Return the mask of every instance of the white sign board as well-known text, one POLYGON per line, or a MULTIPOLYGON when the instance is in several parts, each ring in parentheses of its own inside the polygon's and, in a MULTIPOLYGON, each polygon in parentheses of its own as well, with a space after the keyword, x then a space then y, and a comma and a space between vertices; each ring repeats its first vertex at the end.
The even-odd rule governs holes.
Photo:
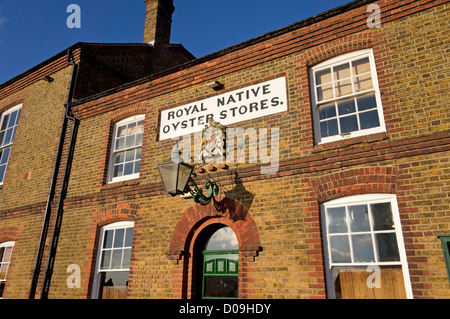
POLYGON ((286 80, 284 76, 276 79, 209 98, 193 103, 162 111, 161 113, 160 140, 164 140, 198 132, 202 130, 211 118, 225 126, 243 121, 254 119, 274 114, 287 111, 286 80))

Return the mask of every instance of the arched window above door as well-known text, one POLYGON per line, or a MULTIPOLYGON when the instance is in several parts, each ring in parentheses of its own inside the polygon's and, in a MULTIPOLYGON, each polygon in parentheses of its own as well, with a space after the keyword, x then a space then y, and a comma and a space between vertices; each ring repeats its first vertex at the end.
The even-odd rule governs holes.
POLYGON ((238 240, 233 230, 229 227, 223 227, 218 230, 211 236, 206 245, 205 251, 230 250, 239 250, 238 240))

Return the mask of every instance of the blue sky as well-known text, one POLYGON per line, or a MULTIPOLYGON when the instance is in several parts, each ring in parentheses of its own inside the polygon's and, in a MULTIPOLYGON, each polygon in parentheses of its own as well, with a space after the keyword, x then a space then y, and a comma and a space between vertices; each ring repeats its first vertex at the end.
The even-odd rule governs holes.
MULTIPOLYGON (((145 8, 144 0, 20 0, 0 0, 0 84, 24 72, 78 42, 125 43, 142 43, 145 8), (66 21, 70 14, 66 12, 69 4, 78 4, 81 9, 81 29, 68 29, 66 21)), ((350 0, 319 0, 313 1, 299 0, 174 0, 175 10, 173 17, 171 43, 181 43, 197 57, 203 56, 304 19, 352 1, 350 0)))

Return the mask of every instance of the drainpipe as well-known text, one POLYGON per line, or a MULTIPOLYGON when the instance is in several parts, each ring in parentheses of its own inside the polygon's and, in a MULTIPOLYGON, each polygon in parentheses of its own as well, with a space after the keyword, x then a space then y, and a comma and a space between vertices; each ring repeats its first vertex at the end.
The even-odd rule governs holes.
POLYGON ((65 167, 61 189, 59 194, 58 205, 55 224, 46 268, 44 280, 42 287, 41 294, 41 299, 48 299, 48 295, 50 287, 51 280, 53 272, 53 268, 58 244, 60 231, 62 223, 62 219, 64 210, 63 206, 64 200, 66 196, 72 161, 75 145, 78 128, 79 120, 68 116, 73 122, 72 130, 65 167))
MULTIPOLYGON (((46 207, 41 233, 38 250, 34 267, 32 281, 29 293, 29 299, 34 299, 35 297, 37 285, 41 268, 45 245, 51 214, 51 206, 54 198, 57 181, 64 143, 68 122, 69 119, 74 120, 74 127, 72 130, 72 134, 70 144, 72 147, 72 139, 74 136, 74 128, 76 131, 76 124, 78 121, 71 117, 71 112, 69 104, 72 100, 75 86, 78 69, 78 66, 70 60, 72 53, 68 48, 67 55, 67 63, 73 67, 67 101, 65 105, 65 112, 62 124, 59 143, 56 158, 54 165, 53 173, 48 197, 46 207)), ((67 161, 69 161, 69 155, 67 161)), ((66 162, 66 168, 68 166, 66 162)))

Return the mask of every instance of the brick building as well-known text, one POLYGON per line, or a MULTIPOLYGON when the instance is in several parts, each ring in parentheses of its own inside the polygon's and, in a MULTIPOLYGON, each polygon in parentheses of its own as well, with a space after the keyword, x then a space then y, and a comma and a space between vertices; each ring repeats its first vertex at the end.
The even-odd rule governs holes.
POLYGON ((147 0, 145 44, 116 45, 80 43, 0 86, 1 134, 6 137, 0 146, 3 155, 0 167, 0 230, 2 297, 7 298, 47 297, 52 298, 376 298, 449 298, 448 253, 450 234, 448 170, 449 146, 448 64, 448 0, 398 1, 356 1, 201 58, 194 59, 182 46, 169 44, 172 1, 147 0), (194 182, 214 181, 219 187, 218 195, 208 203, 195 203, 189 195, 166 196, 157 165, 181 155, 185 162, 196 162, 194 182), (223 142, 224 160, 210 161, 198 156, 209 150, 206 124, 212 119, 220 124, 215 141, 223 142))

